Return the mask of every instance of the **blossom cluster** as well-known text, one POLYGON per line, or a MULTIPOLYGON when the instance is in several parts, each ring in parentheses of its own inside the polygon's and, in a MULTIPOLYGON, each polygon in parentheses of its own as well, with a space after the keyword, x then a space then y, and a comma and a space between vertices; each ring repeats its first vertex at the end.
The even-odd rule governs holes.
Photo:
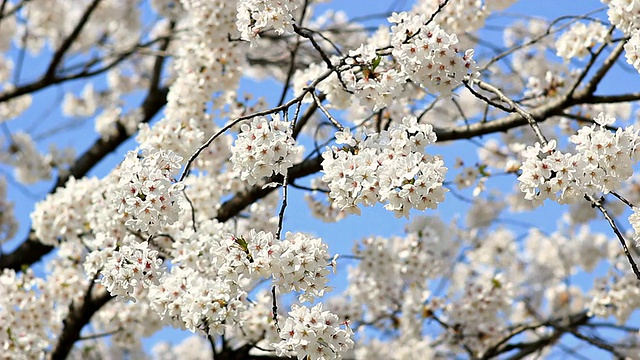
POLYGON ((255 270, 263 277, 272 276, 274 283, 282 294, 294 291, 301 292, 298 298, 302 301, 312 301, 316 298, 324 295, 325 291, 330 290, 326 285, 328 281, 329 267, 329 259, 328 246, 318 238, 313 238, 301 233, 286 232, 284 241, 274 241, 272 233, 258 232, 252 231, 248 245, 248 250, 255 262, 255 270))
POLYGON ((29 134, 22 132, 16 132, 11 135, 11 143, 9 146, 9 152, 0 153, 0 162, 10 165, 15 167, 15 176, 18 181, 25 184, 32 184, 42 180, 49 179, 51 175, 53 160, 54 160, 50 154, 42 154, 37 148, 35 143, 29 134))
POLYGON ((244 0, 238 2, 237 9, 237 20, 236 24, 242 39, 251 41, 259 37, 261 32, 267 30, 274 30, 276 34, 293 33, 294 13, 304 2, 300 0, 244 0))
POLYGON ((476 65, 473 59, 474 50, 466 50, 462 55, 460 52, 458 39, 455 34, 449 34, 434 23, 427 24, 428 18, 427 14, 419 15, 412 15, 405 13, 394 13, 388 20, 394 24, 391 28, 391 43, 393 56, 399 62, 401 71, 412 81, 427 89, 430 93, 440 93, 444 95, 450 94, 454 88, 460 85, 465 76, 474 73, 476 65))
POLYGON ((70 241, 78 240, 88 231, 86 218, 82 214, 86 212, 91 205, 91 197, 86 195, 98 189, 100 185, 100 181, 95 178, 85 178, 78 180, 72 177, 67 182, 65 187, 57 189, 55 193, 47 195, 45 199, 37 203, 34 210, 31 214, 32 227, 39 240, 44 244, 55 245, 61 240, 70 241))
MULTIPOLYGON (((251 316, 258 327, 269 327, 270 319, 256 319, 255 307, 246 302, 247 293, 257 281, 270 277, 281 295, 295 291, 300 293, 299 300, 310 301, 322 296, 327 289, 329 260, 328 247, 319 239, 302 234, 287 233, 282 241, 276 239, 273 233, 250 231, 248 236, 236 236, 226 233, 223 225, 213 221, 206 221, 198 232, 194 232, 189 238, 179 239, 173 244, 171 272, 163 275, 159 282, 151 286, 148 295, 152 307, 167 322, 174 326, 198 332, 218 335, 241 325, 251 316)), ((266 314, 271 317, 269 310, 266 314)))
POLYGON ((165 321, 176 327, 188 329, 193 332, 207 333, 211 335, 222 335, 226 326, 233 327, 241 322, 241 314, 245 304, 239 299, 247 294, 237 290, 233 283, 222 277, 213 278, 202 276, 192 268, 188 267, 174 266, 169 274, 164 275, 158 285, 151 286, 148 296, 151 306, 165 321))
POLYGON ((135 151, 128 152, 124 160, 120 165, 119 189, 114 202, 118 212, 127 216, 126 225, 134 230, 154 233, 163 226, 173 224, 178 218, 180 210, 179 203, 179 193, 182 188, 180 184, 176 184, 174 179, 181 167, 180 162, 182 158, 171 151, 150 149, 139 154, 135 151))
POLYGON ((291 135, 291 123, 280 120, 279 116, 275 116, 270 121, 264 117, 255 117, 250 124, 242 124, 240 133, 233 146, 231 160, 234 171, 239 172, 242 180, 246 180, 249 184, 254 185, 263 178, 274 174, 285 174, 293 164, 300 152, 300 149, 291 135))
POLYGON ((37 358, 48 345, 46 330, 42 325, 47 318, 53 315, 50 306, 43 306, 36 295, 44 284, 44 280, 36 277, 31 270, 21 274, 11 270, 5 269, 0 274, 0 291, 3 295, 0 300, 0 344, 7 359, 24 357, 37 358))
POLYGON ((598 22, 591 22, 587 25, 581 22, 574 24, 564 33, 558 38, 555 44, 556 48, 556 54, 567 62, 574 58, 581 59, 589 55, 589 51, 595 44, 603 42, 608 34, 608 30, 606 26, 598 22))
MULTIPOLYGON (((169 49, 173 56, 172 83, 167 96, 164 118, 153 125, 141 124, 137 139, 142 149, 152 148, 170 150, 183 157, 188 157, 218 129, 208 108, 221 109, 235 95, 245 59, 242 53, 246 48, 237 42, 229 42, 228 37, 235 38, 239 36, 235 25, 237 0, 214 0, 210 1, 190 0, 182 0, 178 26, 173 43, 180 45, 169 49)), ((228 146, 224 141, 215 141, 209 151, 204 151, 194 165, 199 167, 205 163, 216 170, 216 166, 228 159, 228 146)))
POLYGON ((294 304, 281 330, 282 341, 272 344, 276 350, 277 356, 290 356, 295 355, 299 359, 309 358, 314 359, 341 359, 346 352, 354 347, 354 342, 351 338, 352 332, 348 325, 343 330, 340 326, 338 317, 328 311, 323 311, 322 304, 318 304, 311 308, 294 304))
POLYGON ((434 350, 428 337, 409 336, 401 336, 401 337, 385 340, 374 339, 362 346, 358 346, 355 350, 356 359, 376 359, 399 360, 417 360, 437 358, 434 350))
POLYGON ((378 133, 361 133, 354 137, 348 129, 336 133, 337 144, 344 144, 343 148, 328 148, 323 154, 322 170, 324 174, 322 178, 328 185, 330 190, 329 197, 342 209, 352 213, 360 213, 359 205, 372 206, 379 202, 386 202, 385 209, 393 211, 397 217, 407 216, 412 208, 419 210, 434 209, 443 201, 446 190, 443 186, 444 176, 447 170, 442 159, 424 153, 426 146, 435 143, 436 136, 431 125, 418 123, 416 117, 405 117, 400 124, 394 123, 388 129, 378 133))
POLYGON ((616 275, 610 280, 606 278, 599 279, 594 286, 592 293, 591 301, 587 305, 590 315, 602 318, 606 318, 610 316, 614 316, 619 324, 624 324, 628 319, 633 311, 640 307, 640 287, 637 280, 633 274, 628 273, 621 275, 616 275))
POLYGON ((625 57, 628 64, 632 65, 640 73, 640 29, 634 29, 632 33, 630 38, 624 46, 625 53, 625 57))
POLYGON ((492 344, 495 339, 500 337, 506 327, 505 319, 500 315, 510 312, 514 298, 514 293, 510 283, 500 275, 492 277, 485 276, 478 278, 469 278, 465 283, 459 299, 448 302, 443 309, 444 317, 448 323, 459 324, 456 333, 446 333, 447 341, 454 343, 462 340, 466 346, 481 354, 492 344))
POLYGON ((634 206, 632 210, 633 210, 632 214, 629 216, 628 220, 630 224, 631 224, 634 231, 634 239, 637 245, 640 245, 640 208, 634 206))
MULTIPOLYGON (((435 279, 443 275, 447 270, 456 253, 456 244, 448 233, 450 229, 436 217, 418 217, 408 225, 406 237, 395 236, 390 238, 374 237, 366 238, 354 246, 353 254, 361 259, 357 267, 349 269, 349 284, 345 293, 349 298, 348 305, 338 306, 347 310, 338 312, 348 318, 360 318, 366 321, 382 317, 399 309, 398 299, 402 298, 404 290, 412 288, 420 293, 424 290, 428 280, 435 279), (361 316, 362 312, 361 308, 366 308, 366 317, 361 316)), ((417 294, 407 294, 408 298, 417 294)), ((421 293, 417 297, 424 297, 421 293)))
POLYGON ((627 35, 631 33, 632 30, 640 28, 640 1, 636 0, 600 0, 608 6, 607 14, 610 22, 627 35))
POLYGON ((145 241, 138 242, 134 240, 130 240, 127 244, 123 244, 109 254, 100 272, 102 276, 99 281, 111 294, 124 301, 136 299, 132 295, 136 289, 140 287, 147 288, 158 283, 164 271, 161 267, 163 260, 158 257, 158 251, 149 248, 149 243, 145 241))
POLYGON ((556 149, 556 141, 552 140, 543 147, 538 142, 534 146, 530 146, 522 153, 524 160, 521 168, 522 174, 518 177, 520 190, 524 193, 525 199, 540 203, 548 198, 563 203, 573 203, 587 195, 605 194, 617 188, 633 174, 632 165, 640 159, 640 138, 637 130, 632 126, 612 132, 605 128, 616 120, 610 116, 601 112, 595 119, 596 125, 582 127, 577 134, 570 137, 570 141, 575 145, 576 154, 564 153, 556 149))
POLYGON ((430 16, 439 11, 433 20, 437 24, 448 32, 452 32, 460 34, 476 31, 483 26, 488 15, 494 10, 500 10, 500 7, 508 7, 513 0, 488 1, 474 0, 449 0, 444 7, 440 8, 444 0, 433 1, 429 0, 418 0, 411 11, 414 14, 427 14, 430 16))
MULTIPOLYGON (((72 266, 71 262, 63 259, 56 259, 51 262, 52 270, 47 279, 37 277, 31 269, 18 272, 11 269, 0 270, 0 328, 0 358, 5 359, 36 359, 43 358, 46 351, 54 345, 64 329, 63 322, 69 312, 69 305, 74 301, 78 301, 82 298, 88 282, 77 269, 72 266)), ((67 249, 60 248, 62 256, 68 255, 67 249)))
MULTIPOLYGON (((434 23, 428 23, 428 15, 412 15, 406 12, 394 13, 388 20, 392 25, 389 31, 381 28, 365 43, 350 51, 344 59, 336 56, 329 58, 333 64, 345 63, 338 70, 339 74, 333 73, 315 87, 325 95, 331 106, 338 108, 350 107, 352 94, 362 106, 374 111, 391 106, 401 98, 416 97, 424 92, 416 88, 422 86, 427 92, 448 95, 469 75, 475 76, 476 63, 473 59, 473 50, 463 51, 456 35, 447 32, 434 23)), ((327 70, 326 63, 318 64, 313 63, 303 71, 299 71, 294 78, 294 90, 298 96, 310 83, 327 70)))
MULTIPOLYGON (((152 309, 147 301, 132 302, 114 301, 110 301, 93 316, 91 324, 95 332, 100 333, 105 333, 118 329, 110 339, 111 345, 110 350, 120 350, 131 355, 134 358, 143 358, 142 354, 142 339, 151 336, 163 328, 165 324, 162 323, 158 314, 152 309)), ((89 358, 88 354, 83 354, 82 359, 89 358)))
MULTIPOLYGON (((248 344, 254 344, 263 349, 272 349, 271 344, 281 340, 280 336, 276 327, 273 312, 273 298, 270 289, 262 289, 252 296, 244 310, 242 316, 242 322, 239 327, 232 328, 228 328, 225 334, 230 340, 231 346, 235 348, 248 344)), ((287 315, 279 306, 278 317, 287 315)))
MULTIPOLYGON (((375 111, 391 105, 403 93, 407 77, 403 72, 397 70, 392 63, 377 54, 377 49, 371 45, 361 45, 357 49, 349 51, 349 56, 346 61, 350 68, 342 72, 340 76, 346 85, 346 89, 352 92, 362 106, 373 109, 375 111)), ((336 78, 332 78, 333 82, 333 89, 328 89, 344 92, 340 87, 340 81, 336 78)))

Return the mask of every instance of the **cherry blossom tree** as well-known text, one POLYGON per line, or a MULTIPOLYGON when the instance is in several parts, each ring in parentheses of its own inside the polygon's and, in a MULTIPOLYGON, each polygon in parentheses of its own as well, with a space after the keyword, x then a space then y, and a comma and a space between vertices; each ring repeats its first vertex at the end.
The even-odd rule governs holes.
POLYGON ((627 90, 640 81, 640 0, 581 1, 579 13, 547 19, 508 12, 515 0, 425 0, 388 2, 384 11, 354 17, 339 8, 345 4, 318 0, 2 0, 0 4, 0 170, 0 359, 125 359, 534 359, 542 357, 640 359, 640 332, 636 310, 640 305, 640 271, 636 263, 640 241, 640 177, 639 92, 627 90), (336 240, 316 236, 314 227, 296 228, 288 225, 304 211, 332 226, 354 217, 405 225, 403 234, 354 237, 352 251, 335 251, 336 240), (178 343, 158 343, 144 349, 142 339, 170 326, 190 334, 178 343), (15 203, 17 193, 33 194, 33 204, 15 203), (64 146, 68 136, 85 141, 87 145, 64 146), (19 206, 30 208, 30 218, 17 214, 19 206), (104 165, 115 156, 115 166, 104 165))

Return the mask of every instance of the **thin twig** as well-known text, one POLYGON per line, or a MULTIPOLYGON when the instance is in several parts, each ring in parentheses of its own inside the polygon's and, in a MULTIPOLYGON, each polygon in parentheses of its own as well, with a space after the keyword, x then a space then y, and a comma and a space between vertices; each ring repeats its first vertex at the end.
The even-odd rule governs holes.
POLYGON ((640 272, 635 261, 631 255, 628 248, 626 241, 623 235, 620 231, 615 222, 608 212, 601 203, 600 201, 596 200, 593 196, 586 194, 585 197, 589 202, 601 212, 607 221, 619 240, 623 248, 624 252, 637 279, 640 280, 640 272))
POLYGON ((621 195, 614 191, 610 191, 610 193, 621 201, 630 208, 632 208, 632 209, 636 207, 633 203, 621 195))
POLYGON ((274 322, 275 327, 278 334, 282 331, 281 330, 279 326, 278 317, 277 297, 276 294, 276 286, 272 286, 271 292, 272 294, 272 314, 274 322))
POLYGON ((192 228, 195 234, 196 232, 197 234, 197 227, 196 222, 195 211, 196 211, 193 203, 190 199, 187 194, 186 189, 182 189, 184 190, 182 191, 185 198, 189 204, 191 208, 191 212, 192 228))
POLYGON ((333 73, 333 70, 327 70, 327 71, 314 80, 308 87, 304 89, 300 95, 281 105, 267 110, 256 112, 239 117, 230 122, 214 134, 197 149, 189 158, 185 165, 182 173, 178 180, 179 183, 184 180, 192 164, 203 151, 210 146, 212 142, 228 130, 241 122, 255 117, 273 114, 281 111, 285 111, 290 107, 295 104, 302 101, 305 96, 314 89, 316 85, 328 77, 333 73))
POLYGON ((314 90, 313 92, 312 90, 311 94, 315 102, 318 107, 332 124, 341 131, 344 131, 344 127, 334 118, 322 104, 321 100, 320 100, 314 90))
MULTIPOLYGON (((475 79, 472 81, 484 90, 491 92, 498 96, 500 100, 508 104, 512 107, 514 111, 518 113, 521 117, 525 119, 532 129, 540 142, 543 146, 547 144, 547 139, 542 133, 540 128, 533 116, 508 97, 499 89, 479 79, 475 79)), ((465 80, 465 85, 467 82, 465 80)))

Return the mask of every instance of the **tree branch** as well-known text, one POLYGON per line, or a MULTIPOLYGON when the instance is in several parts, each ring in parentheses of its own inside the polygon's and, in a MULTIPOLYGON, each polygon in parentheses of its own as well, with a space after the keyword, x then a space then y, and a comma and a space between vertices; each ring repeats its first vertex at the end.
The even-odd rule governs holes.
POLYGON ((69 314, 63 322, 63 328, 57 343, 51 355, 51 360, 62 360, 66 359, 75 343, 80 337, 80 333, 82 329, 90 320, 93 315, 113 297, 104 289, 93 291, 93 282, 89 288, 83 300, 77 303, 72 303, 69 308, 69 314))
POLYGON ((54 79, 57 68, 62 61, 66 53, 70 48, 78 37, 92 14, 97 8, 101 0, 94 0, 87 8, 81 17, 73 30, 56 51, 53 56, 48 68, 43 77, 43 81, 54 79))

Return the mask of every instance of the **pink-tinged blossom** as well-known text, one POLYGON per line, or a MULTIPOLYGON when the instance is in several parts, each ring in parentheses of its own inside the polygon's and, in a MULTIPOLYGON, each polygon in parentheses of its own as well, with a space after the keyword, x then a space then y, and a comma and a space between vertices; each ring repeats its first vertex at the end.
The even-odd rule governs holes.
POLYGON ((436 136, 431 125, 417 123, 416 117, 406 117, 400 124, 394 123, 387 130, 377 133, 358 134, 352 138, 349 132, 344 132, 338 136, 341 142, 345 144, 355 143, 355 146, 331 147, 323 153, 323 181, 327 183, 330 190, 329 196, 339 208, 350 213, 360 214, 360 205, 372 206, 379 202, 385 203, 385 209, 392 211, 398 217, 407 216, 412 208, 419 210, 434 209, 443 201, 446 190, 442 186, 447 169, 441 159, 427 154, 424 148, 436 141, 436 136))
POLYGON ((428 19, 428 15, 410 15, 406 13, 394 13, 388 20, 394 24, 391 28, 391 44, 393 48, 392 53, 394 57, 400 64, 400 72, 406 75, 410 81, 417 83, 431 93, 440 93, 448 96, 454 89, 460 85, 465 76, 475 75, 476 65, 473 59, 474 50, 461 50, 457 36, 446 32, 437 25, 432 23, 425 25, 428 19))
POLYGON ((136 300, 133 294, 136 289, 140 287, 147 288, 158 283, 164 271, 161 266, 163 261, 158 255, 158 251, 150 248, 148 242, 138 242, 134 239, 129 239, 128 244, 121 246, 110 252, 106 259, 100 272, 101 276, 98 280, 111 294, 122 300, 136 300))
POLYGON ((125 214, 127 218, 124 224, 134 231, 142 231, 154 234, 163 226, 172 224, 177 221, 181 210, 179 206, 180 192, 183 187, 175 182, 174 177, 178 175, 181 166, 180 162, 182 158, 171 151, 157 150, 152 149, 141 154, 131 150, 120 165, 120 176, 117 193, 114 200, 114 205, 119 213, 125 214))
POLYGON ((574 203, 584 198, 585 195, 595 196, 599 194, 606 194, 619 187, 634 174, 632 167, 640 158, 640 143, 638 131, 632 126, 620 128, 613 132, 605 128, 616 120, 601 112, 594 120, 596 124, 583 127, 569 139, 575 146, 575 153, 564 153, 556 149, 555 139, 542 148, 538 142, 521 153, 524 159, 521 169, 523 173, 518 177, 520 190, 524 193, 526 199, 539 204, 547 198, 563 203, 574 203))
POLYGON ((242 180, 246 180, 249 184, 253 185, 264 178, 276 174, 286 174, 287 170, 292 166, 301 152, 291 134, 292 130, 290 122, 280 120, 279 116, 275 116, 270 120, 264 117, 255 117, 250 124, 243 124, 239 135, 233 146, 231 160, 234 171, 238 172, 242 180))

